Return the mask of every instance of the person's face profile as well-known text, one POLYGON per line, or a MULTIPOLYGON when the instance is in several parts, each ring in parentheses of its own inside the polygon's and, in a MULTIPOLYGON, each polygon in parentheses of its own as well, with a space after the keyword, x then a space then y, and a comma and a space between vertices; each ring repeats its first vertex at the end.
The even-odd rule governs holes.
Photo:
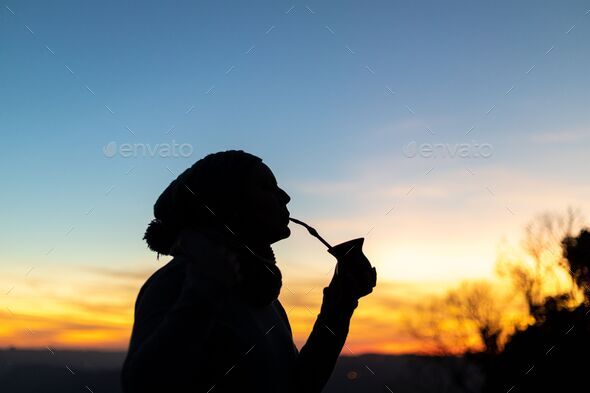
POLYGON ((287 206, 290 200, 290 196, 283 190, 278 185, 277 181, 269 167, 263 163, 259 163, 249 174, 248 178, 246 179, 244 193, 240 197, 240 211, 238 213, 245 230, 249 232, 249 235, 265 242, 273 243, 290 236, 289 221, 289 213, 287 206))

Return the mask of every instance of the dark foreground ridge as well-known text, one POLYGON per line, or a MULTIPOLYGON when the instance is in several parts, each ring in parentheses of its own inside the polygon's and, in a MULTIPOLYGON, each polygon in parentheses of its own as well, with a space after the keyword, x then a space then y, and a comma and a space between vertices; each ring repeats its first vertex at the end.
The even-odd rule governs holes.
MULTIPOLYGON (((38 350, 0 349, 0 385, 3 391, 14 393, 75 393, 85 392, 104 393, 120 393, 119 373, 126 352, 88 351, 64 350, 52 348, 53 354, 48 349, 38 350)), ((394 392, 437 392, 443 386, 450 386, 449 392, 459 392, 463 390, 452 388, 453 383, 449 369, 459 369, 471 375, 474 387, 479 386, 481 377, 475 368, 458 358, 409 355, 363 355, 359 356, 340 356, 333 374, 325 389, 325 393, 380 392, 388 392, 386 385, 394 392)))

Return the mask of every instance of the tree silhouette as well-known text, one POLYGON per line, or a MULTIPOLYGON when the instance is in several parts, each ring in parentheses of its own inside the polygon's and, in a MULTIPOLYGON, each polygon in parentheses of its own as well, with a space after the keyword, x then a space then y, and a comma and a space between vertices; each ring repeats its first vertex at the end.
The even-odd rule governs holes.
POLYGON ((584 288, 584 299, 577 306, 571 307, 572 298, 569 292, 547 297, 536 309, 536 322, 527 328, 516 332, 508 341, 503 352, 492 361, 486 363, 487 381, 485 391, 492 392, 512 390, 522 392, 588 391, 587 373, 590 368, 588 357, 590 349, 590 316, 588 283, 590 282, 589 270, 590 260, 590 231, 582 230, 578 236, 566 236, 562 243, 566 267, 579 287, 584 288))
POLYGON ((586 303, 588 303, 590 296, 590 232, 587 230, 582 230, 578 237, 566 237, 563 242, 564 254, 569 266, 569 271, 577 286, 583 291, 586 303))
POLYGON ((416 307, 416 312, 407 320, 408 332, 414 336, 430 343, 432 352, 444 356, 460 354, 466 352, 477 352, 481 351, 493 353, 497 352, 502 331, 502 308, 492 285, 486 281, 476 281, 472 282, 464 282, 441 297, 436 297, 416 307))
POLYGON ((546 212, 537 216, 526 225, 519 250, 504 253, 499 256, 496 267, 498 274, 509 279, 516 293, 522 296, 527 306, 528 312, 536 321, 543 313, 545 298, 550 295, 555 297, 554 301, 562 300, 568 302, 576 298, 576 289, 562 257, 562 240, 572 236, 573 232, 581 228, 582 216, 579 210, 570 207, 563 213, 546 212), (560 296, 566 292, 569 296, 560 296), (571 280, 566 284, 564 280, 571 280))

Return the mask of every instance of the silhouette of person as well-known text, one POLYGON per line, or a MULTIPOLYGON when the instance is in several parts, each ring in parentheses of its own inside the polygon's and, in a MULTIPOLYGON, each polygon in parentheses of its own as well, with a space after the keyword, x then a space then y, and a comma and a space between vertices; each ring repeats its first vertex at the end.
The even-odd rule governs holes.
POLYGON ((328 286, 324 288, 322 306, 308 339, 300 351, 295 346, 288 317, 278 298, 282 284, 282 276, 275 260, 271 244, 289 236, 289 195, 280 188, 271 170, 257 157, 241 150, 231 150, 207 155, 177 177, 159 197, 154 207, 154 220, 149 224, 144 237, 150 249, 160 254, 171 255, 172 260, 155 272, 140 289, 135 305, 135 318, 128 350, 121 374, 121 385, 125 393, 174 392, 321 392, 330 376, 347 337, 351 317, 360 297, 371 291, 376 282, 376 272, 354 275, 339 268, 328 286))

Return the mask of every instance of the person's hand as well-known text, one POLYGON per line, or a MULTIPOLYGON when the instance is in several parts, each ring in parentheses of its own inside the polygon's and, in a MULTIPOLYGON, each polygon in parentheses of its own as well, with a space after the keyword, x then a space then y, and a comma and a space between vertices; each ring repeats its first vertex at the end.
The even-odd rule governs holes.
POLYGON ((350 304, 355 307, 359 299, 371 293, 376 285, 377 273, 375 267, 372 267, 369 261, 359 248, 358 252, 352 251, 338 257, 335 271, 328 288, 331 293, 334 300, 344 304, 350 304))

